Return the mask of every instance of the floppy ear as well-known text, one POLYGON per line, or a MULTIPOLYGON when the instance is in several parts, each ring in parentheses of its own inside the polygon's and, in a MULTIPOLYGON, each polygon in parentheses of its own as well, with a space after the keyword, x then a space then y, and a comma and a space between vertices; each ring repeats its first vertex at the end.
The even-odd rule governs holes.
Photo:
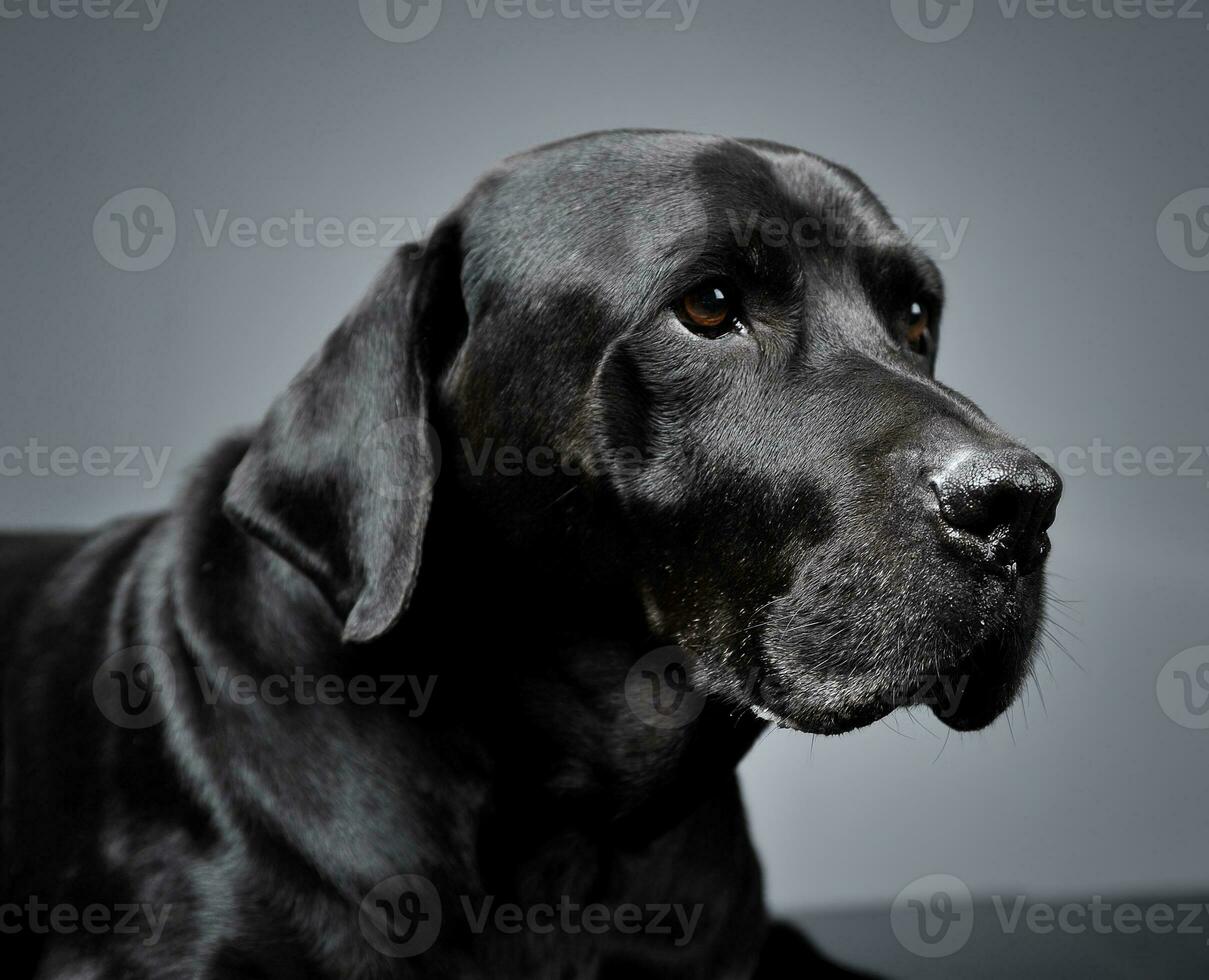
POLYGON ((262 541, 309 577, 344 621, 343 638, 346 643, 367 642, 385 633, 402 615, 416 583, 424 534, 440 465, 439 446, 429 422, 430 396, 438 374, 466 333, 460 283, 460 245, 456 228, 448 222, 425 244, 400 248, 362 305, 347 318, 274 404, 231 479, 222 502, 225 514, 244 531, 262 541))

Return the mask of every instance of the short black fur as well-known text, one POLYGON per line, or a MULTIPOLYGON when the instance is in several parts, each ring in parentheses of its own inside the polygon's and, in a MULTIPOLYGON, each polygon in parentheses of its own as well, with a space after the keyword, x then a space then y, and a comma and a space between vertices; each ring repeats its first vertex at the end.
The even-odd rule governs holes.
POLYGON ((972 404, 933 380, 934 360, 905 348, 894 318, 917 297, 940 323, 941 278, 854 175, 807 153, 763 142, 635 130, 589 135, 506 160, 471 192, 427 243, 407 247, 252 434, 218 446, 167 513, 113 524, 89 536, 0 539, 0 621, 4 622, 4 900, 171 906, 159 937, 22 932, 21 975, 44 977, 784 977, 841 975, 786 927, 769 925, 733 769, 769 720, 810 732, 843 732, 912 702, 926 678, 959 673, 970 682, 946 721, 960 729, 986 725, 1008 705, 1027 669, 1040 613, 1041 570, 998 574, 953 553, 937 530, 936 502, 924 476, 954 448, 1013 445, 972 404), (474 932, 458 909, 489 895, 501 902, 701 905, 701 920, 690 943, 659 935, 474 932), (436 678, 423 713, 384 704, 238 703, 221 684, 235 673, 260 680, 300 670, 350 683, 356 675, 436 678), (403 959, 385 955, 365 939, 358 908, 376 884, 400 874, 424 876, 444 899, 445 922, 432 949, 403 959), (702 710, 679 727, 644 724, 626 682, 639 659, 664 645, 681 651, 702 710), (741 294, 746 331, 709 341, 683 328, 672 308, 686 288, 721 275, 741 294), (157 693, 172 688, 170 711, 148 728, 115 725, 105 682, 150 646, 157 693), (819 233, 779 242, 776 221, 819 233))

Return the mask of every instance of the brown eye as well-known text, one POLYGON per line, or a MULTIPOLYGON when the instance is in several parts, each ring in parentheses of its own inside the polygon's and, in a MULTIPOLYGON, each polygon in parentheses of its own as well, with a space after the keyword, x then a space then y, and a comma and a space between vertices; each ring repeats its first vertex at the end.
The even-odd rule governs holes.
POLYGON ((737 304, 734 298, 734 291, 722 282, 709 282, 696 287, 678 301, 677 314, 684 325, 694 332, 706 337, 715 338, 743 328, 737 318, 737 304))
POLYGON ((905 327, 905 338, 911 349, 920 354, 927 355, 930 351, 931 344, 930 317, 925 307, 920 302, 913 302, 904 317, 905 327))

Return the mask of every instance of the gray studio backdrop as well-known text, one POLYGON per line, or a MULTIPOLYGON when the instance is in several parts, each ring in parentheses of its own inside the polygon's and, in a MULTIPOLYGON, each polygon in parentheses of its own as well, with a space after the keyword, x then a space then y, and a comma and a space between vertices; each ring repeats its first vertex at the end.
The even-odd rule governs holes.
POLYGON ((542 142, 598 127, 653 126, 765 137, 806 147, 854 167, 941 264, 951 290, 939 373, 1031 444, 1057 456, 1069 487, 1054 534, 1052 590, 1067 604, 1053 610, 1048 662, 1025 702, 984 734, 952 736, 929 714, 903 715, 841 739, 770 733, 741 769, 773 904, 782 910, 881 903, 924 874, 953 874, 975 892, 1090 897, 1138 889, 1173 894, 1209 884, 1205 843, 1209 793, 1209 629, 1209 449, 1206 366, 1209 361, 1209 130, 1204 98, 1209 66, 1209 1, 1183 5, 1067 1, 1062 8, 1008 0, 912 3, 700 0, 462 0, 262 3, 165 0, 55 7, 47 0, 4 0, 0 25, 2 223, 0 227, 0 524, 79 525, 166 504, 192 464, 221 433, 255 420, 363 291, 396 242, 420 236, 497 157, 542 142))

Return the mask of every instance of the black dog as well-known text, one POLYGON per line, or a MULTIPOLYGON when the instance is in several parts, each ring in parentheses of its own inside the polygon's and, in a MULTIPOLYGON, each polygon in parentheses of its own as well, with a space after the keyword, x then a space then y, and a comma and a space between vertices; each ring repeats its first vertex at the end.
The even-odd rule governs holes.
POLYGON ((789 977, 827 975, 804 941, 768 923, 733 769, 767 722, 828 734, 868 724, 950 679, 961 700, 935 709, 955 729, 984 727, 1009 705, 1030 667, 1058 477, 933 377, 942 297, 940 277, 853 173, 786 146, 672 133, 618 132, 578 138, 511 159, 484 178, 425 244, 402 249, 367 298, 279 400, 254 436, 219 447, 169 513, 116 523, 90 536, 11 537, 0 544, 0 611, 4 624, 4 941, 38 977, 789 977))

